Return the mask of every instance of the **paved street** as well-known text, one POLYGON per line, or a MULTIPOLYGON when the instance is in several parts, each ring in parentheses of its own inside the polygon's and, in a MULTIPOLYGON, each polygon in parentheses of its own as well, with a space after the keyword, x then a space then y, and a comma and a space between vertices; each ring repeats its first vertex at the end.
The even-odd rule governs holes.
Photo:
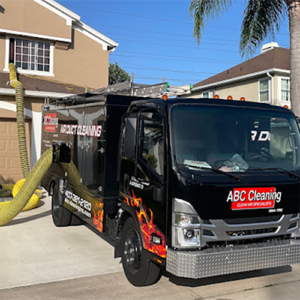
POLYGON ((61 228, 56 228, 52 223, 50 208, 50 197, 45 197, 37 209, 20 214, 17 218, 7 225, 0 228, 0 300, 31 299, 70 299, 74 300, 91 299, 164 299, 180 300, 187 299, 195 300, 204 299, 227 300, 241 299, 245 300, 252 299, 285 299, 298 300, 300 296, 300 265, 238 274, 227 276, 222 276, 199 280, 189 280, 164 277, 155 285, 149 287, 137 288, 129 284, 125 277, 119 259, 113 259, 113 248, 84 226, 61 228))

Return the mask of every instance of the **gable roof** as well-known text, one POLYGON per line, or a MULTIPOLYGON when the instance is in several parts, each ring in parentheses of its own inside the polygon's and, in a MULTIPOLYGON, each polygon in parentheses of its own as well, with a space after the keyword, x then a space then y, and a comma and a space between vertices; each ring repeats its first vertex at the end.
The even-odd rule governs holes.
MULTIPOLYGON (((39 97, 43 98, 45 97, 54 98, 63 97, 68 95, 79 94, 85 93, 85 87, 59 81, 45 78, 46 77, 32 76, 19 74, 18 77, 24 88, 25 96, 39 97)), ((0 72, 0 94, 5 95, 14 95, 15 93, 14 89, 10 84, 9 73, 5 72, 0 72)))
POLYGON ((54 12, 60 16, 63 17, 68 20, 69 19, 73 20, 74 21, 79 21, 81 17, 70 10, 53 0, 32 0, 47 8, 54 12))
POLYGON ((111 39, 92 28, 84 23, 80 20, 80 16, 53 0, 32 0, 39 4, 55 13, 61 17, 65 18, 68 25, 72 26, 77 29, 81 29, 82 32, 99 43, 103 45, 104 50, 110 50, 118 46, 118 43, 117 43, 111 39))
POLYGON ((276 69, 290 71, 290 50, 285 48, 281 48, 277 47, 242 63, 231 68, 195 84, 193 91, 211 85, 215 85, 218 83, 226 82, 235 79, 239 78, 241 79, 251 77, 251 73, 254 76, 262 72, 267 72, 267 71, 276 69))

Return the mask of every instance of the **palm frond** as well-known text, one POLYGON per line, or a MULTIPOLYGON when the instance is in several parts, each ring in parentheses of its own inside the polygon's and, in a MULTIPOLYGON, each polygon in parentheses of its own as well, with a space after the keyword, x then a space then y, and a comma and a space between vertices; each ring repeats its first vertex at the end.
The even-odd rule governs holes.
POLYGON ((190 7, 190 16, 194 18, 194 23, 193 34, 196 39, 198 44, 199 44, 202 37, 204 31, 205 21, 206 20, 210 20, 214 18, 215 15, 220 16, 222 12, 226 10, 231 4, 233 0, 191 0, 190 7))
POLYGON ((247 57, 254 54, 256 50, 268 35, 270 34, 274 40, 276 30, 278 33, 283 20, 287 13, 287 8, 284 0, 248 0, 247 6, 244 12, 244 17, 242 25, 242 29, 240 43, 240 51, 243 57, 247 57))

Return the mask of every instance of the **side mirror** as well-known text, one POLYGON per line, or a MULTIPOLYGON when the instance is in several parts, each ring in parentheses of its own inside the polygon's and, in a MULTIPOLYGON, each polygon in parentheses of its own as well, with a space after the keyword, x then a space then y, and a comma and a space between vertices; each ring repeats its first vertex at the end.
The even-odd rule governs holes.
POLYGON ((124 147, 125 157, 129 159, 135 159, 136 157, 136 136, 137 122, 137 118, 135 117, 128 117, 126 123, 125 132, 124 147))

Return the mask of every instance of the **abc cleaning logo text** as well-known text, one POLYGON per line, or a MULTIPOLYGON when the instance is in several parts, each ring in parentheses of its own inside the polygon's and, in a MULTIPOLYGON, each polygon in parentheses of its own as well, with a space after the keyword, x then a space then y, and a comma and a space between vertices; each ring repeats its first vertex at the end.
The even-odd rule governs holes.
POLYGON ((263 188, 236 188, 229 192, 229 194, 227 198, 227 202, 232 202, 231 207, 232 210, 257 209, 264 208, 275 208, 275 203, 279 203, 281 201, 282 193, 280 192, 276 192, 276 187, 265 187, 263 188))
POLYGON ((47 132, 56 132, 56 129, 58 125, 58 118, 56 117, 56 113, 49 113, 44 116, 44 131, 47 132))

